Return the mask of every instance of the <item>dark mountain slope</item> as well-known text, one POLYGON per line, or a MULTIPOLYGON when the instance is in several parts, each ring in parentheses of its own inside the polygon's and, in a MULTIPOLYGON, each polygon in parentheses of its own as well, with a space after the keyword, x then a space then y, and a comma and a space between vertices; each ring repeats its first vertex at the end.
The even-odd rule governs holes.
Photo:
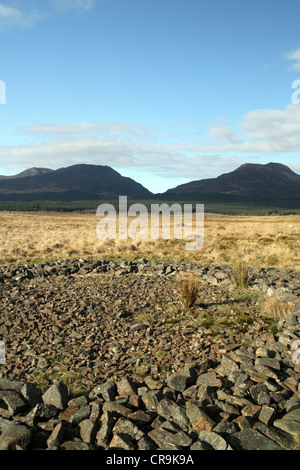
POLYGON ((300 176, 283 164, 273 163, 269 163, 265 165, 257 164, 245 164, 230 173, 220 175, 219 177, 194 181, 170 189, 164 193, 164 196, 197 194, 206 195, 217 194, 221 195, 246 196, 256 197, 263 196, 269 196, 281 198, 295 197, 300 196, 300 176))
POLYGON ((131 178, 124 177, 108 166, 81 164, 29 176, 14 178, 7 178, 0 181, 0 199, 3 200, 72 200, 89 199, 110 198, 125 194, 129 197, 148 197, 153 194, 131 178))

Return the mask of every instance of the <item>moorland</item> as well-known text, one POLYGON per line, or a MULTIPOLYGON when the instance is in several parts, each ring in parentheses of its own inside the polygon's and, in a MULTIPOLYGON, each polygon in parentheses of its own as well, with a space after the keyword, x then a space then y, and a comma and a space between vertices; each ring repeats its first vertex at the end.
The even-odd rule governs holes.
POLYGON ((240 261, 246 266, 274 267, 300 270, 300 215, 272 216, 255 216, 204 214, 204 244, 200 250, 186 251, 184 240, 176 240, 172 238, 172 230, 170 240, 159 239, 155 240, 134 239, 120 240, 100 240, 96 234, 96 228, 99 221, 95 213, 31 212, 0 212, 0 265, 38 262, 59 259, 93 258, 138 259, 145 256, 148 260, 236 265, 240 261))

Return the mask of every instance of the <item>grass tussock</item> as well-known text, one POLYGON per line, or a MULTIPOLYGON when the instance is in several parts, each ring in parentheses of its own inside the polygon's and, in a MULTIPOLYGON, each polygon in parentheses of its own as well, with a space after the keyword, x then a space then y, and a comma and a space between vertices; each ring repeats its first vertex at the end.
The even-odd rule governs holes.
POLYGON ((191 308, 195 303, 197 299, 199 291, 199 280, 197 276, 193 275, 182 275, 178 277, 179 292, 181 301, 184 308, 191 308))
POLYGON ((234 270, 233 275, 236 286, 239 289, 246 289, 249 285, 251 280, 251 276, 248 268, 243 262, 239 261, 238 261, 234 268, 234 270))
POLYGON ((271 296, 267 296, 263 303, 263 309, 262 309, 264 314, 269 315, 273 318, 277 320, 285 320, 287 316, 291 313, 290 305, 276 294, 272 294, 271 296))

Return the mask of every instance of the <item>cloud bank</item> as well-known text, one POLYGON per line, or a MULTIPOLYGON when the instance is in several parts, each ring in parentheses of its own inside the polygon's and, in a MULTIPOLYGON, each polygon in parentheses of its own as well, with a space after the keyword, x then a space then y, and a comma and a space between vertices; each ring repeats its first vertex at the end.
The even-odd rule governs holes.
POLYGON ((290 61, 295 63, 293 63, 290 67, 289 70, 293 70, 292 71, 296 70, 296 71, 300 70, 300 48, 297 49, 292 51, 286 54, 285 58, 290 61))
POLYGON ((95 0, 21 0, 23 1, 16 0, 9 2, 11 4, 4 3, 0 3, 0 29, 3 29, 11 27, 26 28, 30 28, 32 27, 41 20, 47 17, 50 13, 61 14, 80 14, 91 11, 95 5, 95 0))
POLYGON ((89 11, 93 8, 95 4, 95 0, 51 0, 51 4, 53 7, 55 11, 63 13, 70 12, 81 13, 89 11))
POLYGON ((40 14, 37 10, 33 9, 28 10, 26 9, 21 9, 1 4, 0 3, 0 28, 2 29, 13 26, 20 27, 31 27, 41 18, 40 14))
POLYGON ((33 166, 56 168, 82 163, 109 165, 114 168, 135 168, 147 171, 151 170, 153 174, 172 178, 179 177, 191 180, 206 177, 226 171, 230 171, 246 161, 272 160, 271 155, 280 160, 282 154, 289 155, 293 163, 294 157, 300 150, 300 106, 290 105, 282 110, 270 109, 254 110, 247 113, 239 124, 233 128, 226 122, 217 123, 209 127, 206 136, 192 130, 193 140, 179 133, 170 133, 170 129, 158 130, 140 124, 120 123, 67 123, 60 125, 55 124, 38 123, 19 129, 19 135, 31 140, 28 145, 0 146, 0 165, 9 172, 18 171, 33 166))

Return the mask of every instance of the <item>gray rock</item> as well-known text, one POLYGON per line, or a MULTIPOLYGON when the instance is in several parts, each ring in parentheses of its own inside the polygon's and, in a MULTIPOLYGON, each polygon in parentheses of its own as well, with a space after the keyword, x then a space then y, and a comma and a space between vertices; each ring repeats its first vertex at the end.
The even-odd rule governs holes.
POLYGON ((94 387, 92 391, 90 392, 89 397, 92 399, 96 397, 101 395, 106 401, 113 401, 115 398, 117 393, 116 386, 115 382, 111 380, 103 384, 100 384, 94 387))
POLYGON ((132 411, 129 407, 125 406, 121 403, 116 401, 112 402, 108 402, 104 403, 103 408, 102 408, 104 412, 107 411, 108 411, 112 412, 114 416, 118 417, 122 416, 123 417, 128 417, 128 416, 132 411))
POLYGON ((235 396, 231 394, 226 391, 222 390, 218 390, 217 392, 217 396, 219 400, 221 400, 225 401, 230 404, 242 407, 245 406, 253 404, 247 399, 242 397, 235 396))
POLYGON ((100 428, 96 435, 96 442, 98 446, 102 447, 106 447, 107 444, 112 435, 112 430, 116 421, 116 419, 113 414, 113 413, 109 411, 105 411, 101 417, 100 424, 100 428))
POLYGON ((173 416, 174 413, 178 406, 172 400, 163 398, 164 399, 159 402, 156 409, 158 414, 168 420, 169 418, 173 416))
POLYGON ((66 441, 62 443, 59 448, 61 450, 80 451, 85 451, 90 450, 89 444, 86 443, 81 441, 66 441))
POLYGON ((222 356, 221 363, 216 369, 215 369, 217 373, 221 375, 221 376, 225 376, 232 372, 240 370, 238 365, 229 355, 225 354, 222 356))
POLYGON ((206 386, 218 388, 222 386, 222 382, 221 378, 217 377, 217 374, 213 371, 209 371, 211 372, 207 372, 200 374, 198 378, 197 377, 196 385, 199 386, 205 385, 206 386))
POLYGON ((157 446, 156 446, 155 442, 146 435, 147 436, 143 436, 138 442, 138 450, 152 450, 156 449, 157 446))
POLYGON ((240 408, 234 405, 229 404, 220 400, 215 400, 215 405, 225 412, 231 415, 239 416, 240 414, 240 408))
POLYGON ((53 418, 57 417, 59 411, 55 406, 42 403, 38 403, 28 414, 18 420, 22 419, 23 423, 28 425, 29 426, 34 426, 41 421, 50 420, 53 418))
POLYGON ((172 401, 168 399, 163 399, 158 403, 157 408, 157 413, 161 416, 168 420, 168 419, 172 418, 172 421, 177 424, 183 429, 187 429, 189 425, 189 421, 185 409, 172 401))
POLYGON ((288 449, 294 450, 297 446, 295 441, 291 435, 279 429, 269 425, 267 425, 258 421, 253 425, 253 429, 257 430, 273 441, 277 444, 284 450, 290 450, 288 449))
MULTIPOLYGON (((181 328, 179 324, 169 325, 160 321, 156 324, 138 323, 135 317, 140 308, 148 310, 155 294, 152 284, 158 278, 161 289, 171 281, 173 273, 196 272, 199 277, 209 276, 215 285, 231 277, 233 271, 227 266, 193 265, 189 263, 169 265, 142 260, 138 262, 100 260, 93 262, 81 259, 6 268, 0 268, 0 278, 10 294, 4 298, 6 313, 14 309, 15 316, 0 324, 4 339, 10 338, 12 346, 10 359, 0 373, 13 379, 0 378, 0 444, 5 448, 19 449, 106 450, 216 450, 235 449, 251 450, 300 449, 294 437, 300 429, 299 373, 300 365, 293 361, 291 344, 300 339, 300 301, 295 302, 293 315, 277 323, 278 333, 265 333, 259 320, 256 326, 251 324, 245 338, 251 340, 250 346, 242 346, 242 335, 236 331, 224 331, 224 341, 220 342, 193 326, 181 328), (66 362, 72 371, 81 363, 82 368, 82 384, 86 391, 85 395, 70 399, 67 388, 61 383, 50 386, 43 395, 35 384, 20 382, 14 378, 21 376, 20 368, 13 356, 15 352, 24 355, 24 372, 27 377, 53 365, 47 358, 50 350, 50 343, 45 343, 33 327, 30 331, 31 320, 46 328, 55 354, 59 349, 63 340, 68 352, 73 344, 87 340, 77 358, 66 357, 66 362), (133 292, 129 292, 124 307, 130 310, 130 317, 103 306, 111 293, 104 293, 101 306, 75 282, 71 290, 74 295, 74 302, 65 292, 67 284, 79 272, 82 277, 92 271, 110 277, 121 290, 129 272, 140 283, 141 277, 150 290, 135 309, 133 292), (54 304, 45 294, 54 281, 49 276, 61 276, 55 290, 61 297, 63 308, 67 303, 72 316, 62 314, 58 304, 54 304), (172 374, 166 377, 153 357, 152 348, 163 349, 169 357, 161 363, 172 367, 172 374), (40 316, 38 296, 34 289, 28 298, 29 277, 37 285, 47 273, 43 283, 49 283, 39 291, 44 301, 40 316), (38 358, 32 352, 36 340, 41 341, 41 353, 38 358), (30 336, 23 337, 21 332, 23 323, 29 326, 30 336), (142 370, 148 376, 143 380, 144 375, 130 375, 142 370), (172 329, 175 339, 166 337, 172 329), (189 344, 195 344, 195 356, 189 344), (178 333, 185 339, 184 346, 178 333), (64 280, 71 272, 75 275, 64 280), (84 303, 79 296, 84 293, 84 303), (140 351, 133 352, 132 345, 140 351)), ((251 281, 256 291, 278 293, 290 302, 290 294, 300 297, 300 274, 254 268, 251 281)), ((232 295, 220 287, 223 295, 232 295)), ((116 301, 118 292, 111 292, 116 301)))
POLYGON ((67 405, 71 408, 75 408, 77 407, 79 408, 87 405, 89 401, 88 402, 88 398, 84 395, 85 396, 79 396, 72 399, 68 401, 67 405))
POLYGON ((160 449, 167 450, 180 450, 191 445, 193 440, 186 434, 183 431, 175 433, 162 428, 156 428, 147 434, 157 445, 160 449))
POLYGON ((3 378, 1 378, 0 381, 0 390, 14 390, 20 392, 24 384, 22 381, 16 380, 11 380, 3 378))
POLYGON ((195 403, 191 401, 186 403, 186 414, 194 431, 199 432, 205 430, 212 430, 216 423, 211 418, 206 412, 195 403))
POLYGON ((96 433, 97 429, 97 425, 90 419, 84 419, 79 423, 80 431, 80 436, 83 442, 89 443, 93 443, 96 433))
POLYGON ((47 446, 49 447, 56 446, 54 447, 59 447, 63 441, 64 437, 64 423, 58 423, 55 427, 51 434, 47 440, 47 446))
POLYGON ((137 426, 145 426, 145 425, 150 423, 152 420, 151 412, 146 412, 142 410, 138 409, 137 411, 134 411, 127 416, 130 421, 137 426))
POLYGON ((66 406, 69 398, 68 389, 64 383, 60 381, 56 384, 52 385, 42 396, 43 402, 46 404, 52 405, 59 409, 63 410, 66 406))
POLYGON ((126 377, 123 377, 117 384, 117 390, 119 395, 121 396, 123 395, 128 396, 137 394, 137 391, 135 386, 133 382, 130 378, 126 377))
POLYGON ((21 389, 21 392, 26 401, 28 402, 30 406, 34 407, 37 404, 42 402, 42 393, 40 389, 38 388, 36 384, 32 383, 25 383, 21 389))
POLYGON ((16 450, 18 447, 25 450, 28 446, 30 442, 32 434, 32 429, 29 428, 23 425, 17 424, 12 424, 6 427, 0 436, 0 450, 16 450))
POLYGON ((92 402, 91 405, 91 410, 90 414, 89 419, 95 423, 98 421, 101 415, 102 411, 102 406, 100 403, 96 402, 92 402))
POLYGON ((153 411, 157 410, 157 407, 159 403, 164 397, 163 393, 160 391, 151 390, 141 396, 142 401, 144 404, 147 410, 153 411))
POLYGON ((290 399, 286 401, 285 406, 287 413, 294 410, 295 409, 299 409, 300 407, 300 400, 299 402, 300 397, 298 397, 294 396, 296 397, 291 397, 290 399))
POLYGON ((276 416, 276 410, 275 408, 271 406, 263 405, 259 414, 258 419, 263 423, 267 425, 271 425, 273 422, 276 416))
POLYGON ((273 441, 262 434, 258 431, 251 428, 249 428, 229 436, 228 435, 228 440, 231 446, 235 450, 281 450, 281 447, 273 441))
POLYGON ((178 391, 182 392, 191 385, 191 380, 189 376, 181 374, 176 374, 174 373, 167 378, 167 384, 171 387, 178 391))
POLYGON ((133 451, 137 449, 137 444, 132 440, 130 436, 123 434, 115 433, 109 445, 109 450, 131 450, 133 451))
POLYGON ((172 420, 171 419, 169 420, 163 421, 157 426, 155 427, 160 427, 160 428, 169 430, 173 432, 178 432, 182 430, 181 427, 172 420))
POLYGON ((113 434, 117 433, 120 434, 124 434, 129 435, 131 439, 136 440, 137 440, 141 439, 144 435, 143 431, 142 431, 128 419, 123 417, 119 418, 113 428, 113 434))
POLYGON ((271 378, 277 381, 279 378, 277 374, 273 369, 260 364, 257 364, 253 367, 262 375, 260 376, 271 378))
POLYGON ((281 366, 280 367, 280 363, 277 359, 268 357, 262 357, 255 360, 255 365, 265 366, 273 369, 280 370, 281 366))
POLYGON ((204 431, 200 431, 200 432, 198 437, 201 442, 205 444, 205 447, 211 447, 212 450, 227 450, 231 449, 229 445, 226 441, 225 439, 215 432, 211 431, 204 431))
POLYGON ((190 448, 190 450, 194 451, 203 450, 210 450, 210 448, 204 444, 206 443, 199 440, 197 440, 190 448))
POLYGON ((268 394, 268 389, 266 385, 267 384, 257 384, 250 387, 249 391, 253 399, 257 401, 261 393, 265 393, 268 394))
POLYGON ((274 421, 274 426, 290 434, 294 434, 299 433, 300 429, 300 409, 298 408, 288 413, 281 418, 274 421))
POLYGON ((78 409, 75 413, 70 416, 70 418, 69 422, 75 426, 76 426, 84 420, 88 418, 90 414, 91 410, 89 404, 78 409))
POLYGON ((2 409, 7 409, 9 416, 13 416, 27 409, 27 405, 23 399, 20 393, 14 390, 0 390, 0 415, 2 409))

